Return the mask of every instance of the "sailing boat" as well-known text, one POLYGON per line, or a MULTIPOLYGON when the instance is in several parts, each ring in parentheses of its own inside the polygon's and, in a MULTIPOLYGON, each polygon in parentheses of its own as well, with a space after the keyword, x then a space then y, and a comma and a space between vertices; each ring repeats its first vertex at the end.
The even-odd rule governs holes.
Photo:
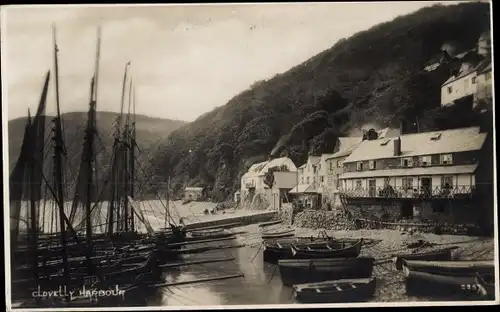
MULTIPOLYGON (((65 290, 79 288, 83 285, 102 288, 108 286, 111 282, 120 284, 121 288, 127 289, 148 281, 143 277, 148 274, 152 277, 159 273, 155 271, 157 261, 153 255, 125 269, 121 264, 126 260, 130 260, 130 254, 118 251, 109 246, 105 261, 96 260, 93 242, 91 207, 92 191, 91 186, 87 190, 85 203, 86 213, 86 244, 82 242, 81 237, 77 234, 64 210, 65 195, 64 190, 63 158, 65 154, 65 148, 59 99, 57 48, 54 29, 55 88, 57 113, 53 121, 53 163, 54 167, 53 184, 50 188, 51 195, 56 203, 59 225, 59 240, 55 241, 53 234, 42 243, 37 244, 39 217, 36 207, 37 199, 40 199, 41 181, 42 177, 49 184, 43 173, 43 160, 44 126, 44 113, 50 74, 47 75, 38 110, 33 123, 29 117, 25 132, 21 152, 11 177, 11 212, 11 234, 13 251, 19 250, 19 225, 21 205, 17 203, 26 198, 28 193, 31 201, 28 228, 28 245, 23 253, 13 252, 13 260, 21 254, 34 256, 30 266, 13 266, 12 283, 13 294, 23 297, 20 290, 28 291, 29 295, 34 288, 41 283, 44 287, 63 286, 65 290), (27 189, 24 185, 31 185, 27 189), (70 240, 68 234, 72 235, 70 240)), ((85 161, 87 169, 91 168, 93 160, 92 142, 94 134, 96 97, 94 92, 96 88, 97 73, 92 80, 89 116, 83 154, 87 156, 81 159, 85 161)), ((87 185, 92 185, 92 170, 88 170, 86 176, 87 185)), ((62 299, 68 305, 72 304, 69 297, 62 299)), ((40 298, 36 299, 38 306, 40 298)))

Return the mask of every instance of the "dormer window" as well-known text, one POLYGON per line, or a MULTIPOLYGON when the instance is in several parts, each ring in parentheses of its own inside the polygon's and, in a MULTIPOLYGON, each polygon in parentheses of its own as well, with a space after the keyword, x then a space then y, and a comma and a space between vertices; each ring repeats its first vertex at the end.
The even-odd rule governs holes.
POLYGON ((430 140, 434 140, 435 141, 440 139, 441 137, 441 133, 436 133, 438 134, 433 134, 435 135, 431 136, 430 140))
POLYGON ((357 171, 363 171, 363 162, 357 162, 357 171))
POLYGON ((421 165, 423 166, 427 166, 431 165, 431 157, 429 156, 421 156, 420 161, 421 165))
POLYGON ((409 157, 407 158, 402 158, 401 161, 401 166, 404 167, 412 167, 413 165, 413 158, 409 157))
POLYGON ((453 159, 452 154, 444 154, 440 155, 440 164, 445 165, 449 165, 453 163, 453 159))
POLYGON ((371 170, 375 170, 376 168, 376 161, 374 160, 370 160, 369 163, 369 169, 371 170))

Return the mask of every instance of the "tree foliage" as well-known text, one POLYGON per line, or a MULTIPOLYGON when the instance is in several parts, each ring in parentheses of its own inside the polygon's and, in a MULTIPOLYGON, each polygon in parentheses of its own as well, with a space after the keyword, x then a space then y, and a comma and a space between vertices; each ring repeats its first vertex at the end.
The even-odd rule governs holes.
POLYGON ((367 122, 375 122, 382 126, 399 126, 402 122, 409 125, 422 124, 419 128, 445 127, 455 125, 468 125, 470 117, 463 114, 451 122, 446 120, 451 116, 440 108, 440 86, 449 76, 449 71, 444 67, 430 73, 422 71, 426 63, 440 53, 443 44, 453 44, 458 52, 474 48, 481 33, 489 29, 489 5, 485 3, 465 3, 456 5, 427 7, 412 14, 400 17, 339 41, 332 47, 287 71, 265 81, 256 82, 248 89, 235 96, 225 105, 203 115, 193 122, 175 131, 163 142, 153 161, 156 166, 155 174, 166 179, 168 172, 174 172, 174 180, 187 185, 191 181, 201 181, 228 194, 238 188, 241 175, 248 169, 248 162, 259 157, 266 158, 272 152, 287 155, 298 165, 306 161, 308 153, 332 152, 337 137, 367 122), (195 154, 191 157, 185 156, 190 149, 195 154))

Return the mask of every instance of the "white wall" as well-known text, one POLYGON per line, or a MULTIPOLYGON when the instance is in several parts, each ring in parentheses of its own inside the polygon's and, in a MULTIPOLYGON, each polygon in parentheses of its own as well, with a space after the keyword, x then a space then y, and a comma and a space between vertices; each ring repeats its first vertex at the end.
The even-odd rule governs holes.
POLYGON ((492 97, 492 90, 493 84, 492 75, 491 71, 488 71, 477 76, 476 80, 477 86, 475 103, 475 105, 477 100, 492 97))
POLYGON ((476 72, 473 72, 461 78, 442 86, 441 91, 441 105, 446 106, 451 105, 454 101, 469 95, 472 95, 476 93, 477 85, 477 80, 474 84, 472 81, 476 76, 476 72), (448 89, 450 86, 452 90, 451 89, 451 94, 448 89))

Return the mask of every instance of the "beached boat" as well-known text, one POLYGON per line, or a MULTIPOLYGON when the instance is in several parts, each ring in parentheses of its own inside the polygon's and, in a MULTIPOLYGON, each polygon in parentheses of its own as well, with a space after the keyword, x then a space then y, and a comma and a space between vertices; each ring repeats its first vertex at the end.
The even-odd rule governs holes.
POLYGON ((291 229, 289 230, 277 232, 271 232, 269 231, 263 232, 261 236, 263 240, 270 239, 282 238, 287 237, 291 237, 295 236, 295 230, 291 229))
POLYGON ((448 247, 450 248, 439 249, 426 252, 416 253, 400 254, 396 254, 392 256, 397 270, 402 270, 403 266, 403 260, 418 260, 441 261, 448 261, 452 260, 452 251, 458 247, 448 247))
POLYGON ((303 303, 337 303, 346 302, 344 303, 358 302, 370 300, 374 295, 376 288, 376 279, 372 277, 371 278, 357 279, 347 279, 328 281, 319 283, 305 284, 299 284, 293 286, 297 301, 303 303))
POLYGON ((466 276, 448 273, 447 275, 429 273, 411 270, 403 263, 403 270, 405 277, 405 285, 407 294, 417 296, 424 296, 434 298, 463 300, 468 299, 479 299, 479 287, 478 287, 474 276, 466 276))
POLYGON ((296 284, 311 283, 320 282, 330 280, 353 278, 366 278, 371 277, 375 259, 368 257, 357 257, 359 258, 335 259, 337 258, 325 259, 287 259, 278 261, 280 276, 283 284, 289 286, 296 284))
POLYGON ((476 273, 494 274, 495 265, 494 260, 484 260, 470 261, 466 260, 446 261, 430 261, 408 260, 404 260, 403 262, 406 267, 412 271, 424 272, 427 273, 445 275, 468 276, 476 276, 476 273))
POLYGON ((486 274, 476 273, 476 275, 475 279, 476 283, 479 288, 479 292, 481 296, 487 299, 491 299, 491 300, 495 299, 495 279, 494 274, 486 274))
POLYGON ((261 223, 258 225, 260 228, 268 226, 270 226, 282 223, 284 221, 278 220, 274 220, 276 221, 270 221, 261 223))
POLYGON ((298 259, 304 259, 327 258, 345 258, 358 257, 360 253, 363 244, 363 240, 361 238, 359 241, 351 243, 338 242, 331 244, 330 243, 326 245, 327 249, 315 249, 308 247, 300 247, 292 244, 291 248, 292 250, 293 258, 298 259))
POLYGON ((326 248, 326 244, 334 242, 334 239, 312 238, 283 238, 281 239, 269 239, 263 241, 264 251, 264 261, 272 263, 276 263, 280 259, 286 259, 293 258, 292 248, 292 244, 306 248, 306 247, 314 249, 319 248, 326 248))

